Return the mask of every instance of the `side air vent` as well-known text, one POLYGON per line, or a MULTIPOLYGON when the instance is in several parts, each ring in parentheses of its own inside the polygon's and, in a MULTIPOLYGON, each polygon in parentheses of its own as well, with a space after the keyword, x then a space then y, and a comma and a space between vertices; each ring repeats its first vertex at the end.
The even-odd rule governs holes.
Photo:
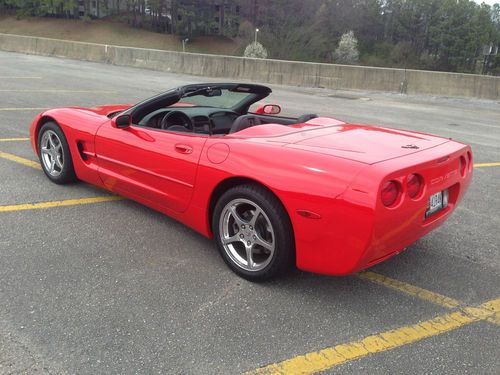
POLYGON ((79 141, 78 143, 77 141, 77 147, 80 155, 83 160, 85 161, 89 158, 88 157, 85 153, 83 143, 79 141))

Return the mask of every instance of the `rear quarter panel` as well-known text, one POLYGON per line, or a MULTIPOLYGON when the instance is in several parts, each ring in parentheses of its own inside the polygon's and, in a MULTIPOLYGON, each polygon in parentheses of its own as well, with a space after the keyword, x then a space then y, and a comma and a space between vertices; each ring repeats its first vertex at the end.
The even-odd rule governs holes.
MULTIPOLYGON (((291 220, 295 238, 298 266, 300 267, 315 250, 313 245, 324 238, 326 232, 331 231, 330 224, 337 220, 343 206, 341 196, 353 179, 367 165, 341 158, 329 157, 306 151, 283 148, 279 145, 255 142, 249 139, 226 139, 214 137, 208 140, 202 154, 191 208, 188 214, 191 218, 203 216, 204 220, 189 225, 211 238, 209 207, 211 196, 218 184, 227 179, 237 177, 253 180, 267 187, 280 199, 291 220), (298 214, 296 210, 308 210, 320 215, 321 219, 306 218, 298 214), (216 153, 217 149, 222 150, 222 156, 216 153)), ((341 229, 334 233, 342 233, 341 229)))

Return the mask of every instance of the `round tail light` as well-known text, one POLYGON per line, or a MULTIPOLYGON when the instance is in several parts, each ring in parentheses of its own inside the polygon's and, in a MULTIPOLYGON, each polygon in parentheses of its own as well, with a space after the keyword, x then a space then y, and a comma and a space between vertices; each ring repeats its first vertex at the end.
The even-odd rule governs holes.
POLYGON ((387 181, 383 186, 381 192, 381 199, 383 204, 387 207, 389 207, 395 204, 398 198, 400 191, 399 184, 395 181, 387 181))
POLYGON ((420 193, 422 188, 422 178, 417 174, 410 174, 407 178, 407 189, 409 197, 413 199, 417 197, 420 193))

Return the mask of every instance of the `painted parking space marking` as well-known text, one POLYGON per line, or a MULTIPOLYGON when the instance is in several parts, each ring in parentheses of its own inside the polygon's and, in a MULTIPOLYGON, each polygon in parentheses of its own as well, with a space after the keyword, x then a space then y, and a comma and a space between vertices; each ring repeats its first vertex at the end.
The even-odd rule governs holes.
POLYGON ((360 340, 334 346, 269 365, 246 373, 247 375, 268 374, 312 374, 330 369, 341 364, 373 354, 386 351, 410 344, 457 329, 475 322, 482 321, 492 318, 498 319, 500 312, 500 297, 486 302, 476 307, 465 307, 457 311, 435 317, 429 320, 412 325, 405 326, 366 337, 360 340))
MULTIPOLYGON (((362 279, 370 281, 378 284, 418 298, 446 308, 452 309, 465 305, 465 303, 459 300, 451 298, 447 296, 404 282, 370 271, 364 271, 355 275, 362 279)), ((498 325, 500 325, 500 319, 496 317, 492 317, 485 320, 491 323, 498 325)))
POLYGON ((6 152, 0 151, 0 158, 1 158, 15 162, 35 169, 42 170, 41 165, 37 162, 6 152))
MULTIPOLYGON (((263 367, 247 373, 248 375, 259 374, 311 374, 325 370, 362 357, 413 343, 448 331, 454 330, 479 320, 500 325, 500 298, 486 302, 478 307, 464 307, 458 311, 443 315, 424 322, 403 327, 367 337, 361 340, 338 345, 315 352, 309 353, 263 367)), ((404 282, 370 271, 364 271, 355 275, 360 278, 409 295, 448 309, 456 309, 465 304, 459 300, 404 282)))
POLYGON ((495 167, 500 166, 500 162, 495 162, 491 163, 482 163, 474 164, 474 168, 492 167, 495 167))
POLYGON ((455 308, 461 305, 461 302, 455 299, 430 291, 404 282, 390 278, 386 276, 370 271, 367 271, 356 274, 359 278, 371 281, 380 285, 391 288, 432 303, 447 308, 455 308))
MULTIPOLYGON (((53 201, 8 205, 0 206, 0 212, 6 212, 52 208, 59 207, 80 205, 114 201, 123 200, 123 197, 109 195, 105 196, 84 198, 53 201)), ((42 169, 40 163, 20 157, 16 155, 0 151, 0 157, 38 170, 42 169)))
POLYGON ((0 142, 6 142, 23 141, 28 141, 31 139, 29 138, 0 138, 0 142))
POLYGON ((90 204, 114 201, 123 200, 124 198, 117 196, 101 196, 99 197, 94 197, 74 199, 70 199, 57 201, 53 201, 34 203, 21 204, 0 206, 0 212, 7 212, 28 210, 43 209, 70 206, 90 204))

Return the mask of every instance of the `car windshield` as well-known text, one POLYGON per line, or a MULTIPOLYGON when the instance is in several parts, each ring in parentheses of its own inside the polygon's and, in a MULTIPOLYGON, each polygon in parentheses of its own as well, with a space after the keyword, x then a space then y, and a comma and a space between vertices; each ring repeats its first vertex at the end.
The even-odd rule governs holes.
POLYGON ((192 104, 196 106, 202 106, 229 109, 233 108, 237 106, 242 102, 248 100, 252 100, 258 96, 254 93, 244 92, 231 91, 227 89, 221 89, 221 95, 215 96, 208 96, 203 94, 184 97, 180 100, 181 103, 192 104))

